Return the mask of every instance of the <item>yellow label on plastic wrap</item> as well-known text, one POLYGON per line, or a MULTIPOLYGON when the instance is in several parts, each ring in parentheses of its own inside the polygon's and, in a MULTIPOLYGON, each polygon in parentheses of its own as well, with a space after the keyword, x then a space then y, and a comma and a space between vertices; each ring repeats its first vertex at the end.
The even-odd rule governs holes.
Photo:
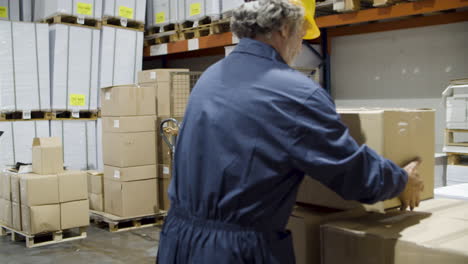
POLYGON ((194 3, 190 5, 190 16, 193 16, 201 14, 202 4, 200 3, 194 3))
POLYGON ((71 94, 70 97, 70 105, 73 106, 85 106, 85 100, 86 96, 82 94, 71 94))
POLYGON ((122 17, 129 19, 133 19, 134 17, 134 10, 135 9, 124 6, 119 6, 119 16, 122 17))
POLYGON ((165 12, 158 12, 160 13, 156 13, 155 16, 155 20, 157 24, 162 23, 164 23, 166 20, 165 16, 165 12))
POLYGON ((0 6, 0 18, 8 18, 8 7, 4 6, 0 6))
POLYGON ((79 2, 77 4, 77 13, 81 15, 85 15, 92 16, 93 14, 93 5, 89 3, 85 3, 79 2))

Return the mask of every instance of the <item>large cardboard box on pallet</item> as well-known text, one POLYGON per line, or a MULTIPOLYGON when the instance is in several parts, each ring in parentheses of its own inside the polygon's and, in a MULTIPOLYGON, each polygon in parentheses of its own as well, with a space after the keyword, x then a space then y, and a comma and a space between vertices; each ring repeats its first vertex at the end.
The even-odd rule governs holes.
POLYGON ((157 160, 156 143, 156 132, 138 132, 136 133, 103 133, 104 163, 106 165, 123 168, 128 167, 151 165, 155 165, 157 160))
POLYGON ((87 186, 87 173, 84 171, 66 171, 57 175, 58 180, 59 194, 59 202, 62 203, 75 201, 87 199, 88 195, 87 186))
POLYGON ((21 211, 21 207, 20 203, 14 202, 12 202, 12 226, 15 230, 22 231, 22 220, 21 211))
POLYGON ((59 188, 58 179, 57 175, 48 175, 26 174, 21 174, 20 179, 20 197, 22 206, 30 206, 28 207, 36 206, 54 204, 59 204, 59 188))
POLYGON ((138 73, 138 83, 145 85, 152 85, 156 90, 158 109, 157 113, 159 117, 183 116, 185 113, 186 104, 188 103, 188 99, 190 92, 190 79, 189 75, 176 75, 176 77, 172 74, 179 72, 188 72, 188 69, 156 69, 152 70, 147 70, 138 73))
MULTIPOLYGON (((0 53, 2 62, 0 65, 0 83, 3 83, 0 87, 0 111, 50 111, 51 107, 50 101, 49 46, 49 26, 45 24, 5 21, 1 21, 2 18, 1 13, 2 4, 0 3, 0 45, 0 53)), ((11 2, 18 2, 18 0, 10 1, 11 2)))
POLYGON ((157 193, 157 183, 156 179, 126 182, 122 182, 105 179, 104 182, 105 208, 105 212, 122 217, 132 217, 153 214, 159 212, 157 193))
POLYGON ((140 116, 155 115, 157 114, 156 99, 156 93, 154 87, 145 85, 139 86, 132 85, 128 86, 115 86, 101 89, 101 105, 102 107, 101 112, 103 117, 114 116, 140 116))
POLYGON ((9 171, 5 170, 1 172, 0 173, 0 198, 2 199, 11 201, 12 200, 11 193, 11 174, 9 171))
POLYGON ((103 127, 103 132, 120 133, 140 132, 153 131, 157 131, 157 119, 155 115, 150 115, 146 116, 131 116, 109 117, 102 117, 103 127))
POLYGON ((84 227, 89 225, 89 202, 87 199, 83 200, 63 203, 60 204, 60 224, 62 230, 79 227, 84 227))
POLYGON ((63 171, 63 157, 62 144, 60 138, 34 138, 33 143, 32 152, 33 160, 32 164, 33 172, 39 174, 54 174, 59 173, 63 171))
POLYGON ((7 200, 3 199, 0 198, 0 223, 1 223, 9 227, 12 227, 13 223, 12 212, 12 202, 7 200))
POLYGON ((143 23, 145 22, 146 4, 146 0, 103 0, 103 16, 117 17, 124 18, 131 20, 135 20, 143 23))
MULTIPOLYGON (((425 186, 424 190, 421 196, 422 199, 431 199, 434 195, 434 176, 435 160, 434 156, 435 150, 435 112, 432 110, 391 109, 385 110, 381 109, 367 110, 347 110, 343 109, 339 111, 342 120, 349 128, 351 136, 356 140, 359 145, 366 144, 380 154, 396 163, 398 166, 403 166, 416 157, 420 157, 423 161, 419 169, 419 171, 425 186)), ((301 185, 298 193, 297 200, 299 202, 341 209, 347 209, 359 206, 359 203, 352 201, 346 201, 337 194, 315 180, 307 176, 301 185)), ((376 205, 379 208, 392 208, 400 206, 399 198, 395 198, 376 205)))
POLYGON ((157 178, 158 174, 157 167, 156 165, 148 165, 144 166, 128 167, 122 168, 109 166, 105 165, 104 168, 104 178, 116 181, 125 182, 142 180, 153 179, 157 178))
POLYGON ((327 224, 321 227, 322 259, 321 263, 328 264, 342 263, 357 264, 383 263, 392 264, 402 263, 409 264, 437 264, 442 263, 461 264, 468 263, 468 253, 467 249, 468 239, 468 203, 463 201, 446 201, 430 200, 421 203, 421 207, 413 212, 405 212, 393 211, 386 214, 374 214, 354 219, 327 224))
POLYGON ((103 194, 103 178, 104 174, 100 172, 94 171, 88 171, 87 175, 88 193, 93 194, 103 194))
POLYGON ((99 79, 100 80, 99 87, 102 88, 113 86, 133 84, 137 82, 137 73, 142 70, 143 54, 143 46, 144 32, 129 29, 112 27, 110 26, 103 26, 101 32, 100 60, 99 79))
POLYGON ((49 205, 30 206, 21 205, 21 210, 22 230, 26 233, 30 235, 38 234, 40 233, 57 231, 61 229, 60 220, 60 204, 51 204, 49 205))
POLYGON ((103 212, 105 211, 104 206, 104 196, 103 192, 102 194, 89 193, 89 208, 96 211, 103 212))
POLYGON ((62 14, 88 18, 101 19, 102 15, 102 0, 82 0, 78 1, 72 0, 35 0, 34 13, 34 17, 36 21, 40 21, 53 16, 62 14))
POLYGON ((365 210, 363 208, 359 208, 350 211, 346 211, 314 206, 296 206, 293 211, 289 219, 287 227, 291 232, 296 260, 297 264, 320 264, 320 241, 320 226, 326 223, 339 220, 351 219, 366 214, 365 210))

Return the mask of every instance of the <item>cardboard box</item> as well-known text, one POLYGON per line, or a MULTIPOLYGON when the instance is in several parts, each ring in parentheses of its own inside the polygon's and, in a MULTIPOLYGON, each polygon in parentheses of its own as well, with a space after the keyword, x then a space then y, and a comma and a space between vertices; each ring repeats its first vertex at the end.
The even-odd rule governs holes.
POLYGON ((64 230, 77 227, 82 227, 89 226, 89 202, 86 198, 86 200, 76 201, 64 203, 60 203, 60 209, 61 229, 64 230))
POLYGON ((9 171, 5 170, 2 172, 0 172, 0 198, 10 201, 12 200, 11 193, 11 174, 9 171))
POLYGON ((120 182, 104 179, 104 192, 105 212, 122 217, 130 217, 146 215, 157 213, 159 211, 157 195, 157 183, 156 179, 127 182, 120 182))
POLYGON ((142 86, 115 86, 113 87, 105 88, 101 89, 101 111, 103 117, 110 116, 132 116, 153 115, 157 115, 156 104, 156 93, 154 87, 142 86))
POLYGON ((30 207, 22 205, 21 209, 22 227, 24 232, 30 235, 38 234, 45 232, 51 232, 60 230, 60 204, 54 204, 52 205, 46 205, 34 206, 30 207))
POLYGON ((157 130, 157 120, 156 116, 124 116, 120 117, 102 117, 103 127, 103 132, 117 133, 140 132, 149 132, 157 130))
POLYGON ((48 175, 26 174, 22 174, 20 178, 20 186, 21 206, 34 206, 54 204, 59 204, 59 187, 57 175, 48 175))
POLYGON ((96 129, 96 120, 52 120, 50 123, 51 136, 61 138, 63 143, 64 165, 68 170, 80 170, 97 169, 97 147, 96 138, 98 133, 96 129))
POLYGON ((102 195, 103 193, 103 180, 104 174, 99 172, 96 172, 88 171, 88 193, 93 194, 98 194, 102 195))
MULTIPOLYGON (((465 206, 446 207, 442 209, 439 205, 433 206, 429 205, 430 210, 426 211, 403 212, 393 211, 386 214, 373 214, 368 216, 347 221, 341 221, 321 226, 322 248, 322 263, 326 264, 345 263, 353 264, 382 263, 390 264, 403 263, 413 264, 468 263, 468 253, 466 245, 468 244, 468 235, 467 207, 465 201, 465 206), (460 217, 460 208, 464 208, 465 218, 460 217)), ((438 200, 432 200, 423 203, 432 203, 438 200)))
POLYGON ((156 164, 157 159, 156 154, 157 154, 156 147, 156 132, 139 132, 137 133, 103 133, 103 152, 104 164, 106 165, 118 167, 126 167, 139 166, 152 165, 156 164))
POLYGON ((63 158, 62 143, 60 138, 54 138, 34 138, 33 143, 32 151, 33 159, 32 165, 34 173, 41 174, 54 174, 59 173, 63 171, 63 158))
POLYGON ((156 165, 152 165, 132 167, 121 168, 104 165, 104 177, 111 180, 123 182, 142 180, 150 179, 154 179, 158 177, 158 171, 156 165))
POLYGON ((170 199, 168 193, 169 188, 171 180, 170 178, 158 178, 159 192, 158 190, 159 196, 159 205, 161 210, 168 211, 170 208, 170 199))
POLYGON ((88 195, 87 184, 87 173, 84 171, 66 171, 57 175, 58 179, 59 193, 59 202, 61 203, 82 200, 87 199, 88 195))
POLYGON ((0 223, 2 223, 6 225, 7 226, 12 227, 13 223, 12 214, 12 202, 7 200, 1 199, 0 200, 0 223))
POLYGON ((171 74, 177 72, 187 72, 190 70, 186 69, 150 69, 152 70, 147 70, 138 72, 138 83, 143 84, 165 83, 169 83, 171 80, 171 74))
POLYGON ((295 256, 297 264, 305 264, 320 263, 320 226, 333 221, 355 218, 366 214, 365 210, 363 208, 359 208, 350 211, 346 211, 314 206, 296 206, 293 211, 289 219, 287 227, 291 232, 292 236, 295 256))
POLYGON ((99 57, 100 38, 101 30, 93 28, 62 24, 51 24, 49 28, 51 59, 51 83, 52 109, 68 110, 75 112, 82 110, 98 110, 98 103, 99 57))
POLYGON ((110 26, 102 26, 101 33, 101 41, 99 77, 99 87, 102 88, 121 85, 127 85, 137 83, 137 72, 142 69, 143 58, 144 32, 136 31, 132 29, 121 28, 110 26))
POLYGON ((99 211, 100 212, 104 212, 104 199, 103 194, 98 194, 90 193, 89 196, 89 206, 91 210, 99 211))
POLYGON ((11 175, 11 192, 12 202, 20 204, 21 200, 20 196, 21 198, 20 192, 21 194, 20 185, 20 180, 21 174, 14 173, 12 174, 11 175))
POLYGON ((21 210, 21 206, 19 203, 13 202, 12 203, 12 226, 15 230, 22 231, 22 221, 21 210))
MULTIPOLYGON (((356 140, 359 145, 366 144, 380 154, 396 163, 398 166, 403 166, 416 157, 422 158, 423 162, 419 169, 420 174, 424 182, 425 187, 421 197, 423 199, 428 199, 433 197, 434 176, 435 162, 434 154, 435 150, 435 114, 433 110, 412 110, 408 109, 390 110, 377 109, 375 110, 339 110, 342 120, 349 128, 351 136, 356 140)), ((357 202, 343 200, 340 196, 310 177, 306 177, 300 187, 297 200, 299 202, 341 209, 347 209, 359 206, 357 202)), ((400 204, 399 198, 395 198, 376 205, 377 207, 388 208, 398 207, 400 204)))

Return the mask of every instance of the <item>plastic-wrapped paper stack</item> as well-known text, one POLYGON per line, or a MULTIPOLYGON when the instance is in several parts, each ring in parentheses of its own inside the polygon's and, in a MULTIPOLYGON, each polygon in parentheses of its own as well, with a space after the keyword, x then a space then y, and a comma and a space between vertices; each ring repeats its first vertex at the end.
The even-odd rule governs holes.
POLYGON ((82 0, 78 1, 74 0, 35 0, 34 9, 34 17, 35 21, 39 21, 57 15, 72 15, 80 17, 97 19, 101 19, 102 15, 102 0, 82 0))
POLYGON ((117 17, 124 18, 141 22, 145 23, 146 4, 146 0, 104 0, 103 5, 103 17, 117 17))
POLYGON ((220 18, 221 8, 220 0, 185 0, 185 14, 186 20, 193 21, 197 21, 202 19, 205 17, 209 17, 214 20, 218 19, 220 18))
POLYGON ((16 21, 20 20, 20 1, 18 0, 0 0, 0 20, 16 20, 16 21))

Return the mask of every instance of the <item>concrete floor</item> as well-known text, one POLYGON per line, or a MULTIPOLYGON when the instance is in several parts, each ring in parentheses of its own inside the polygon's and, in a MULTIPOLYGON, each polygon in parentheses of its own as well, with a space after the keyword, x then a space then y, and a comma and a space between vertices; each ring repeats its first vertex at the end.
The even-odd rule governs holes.
POLYGON ((97 263, 101 264, 108 263, 117 264, 122 263, 134 263, 143 264, 150 263, 154 264, 159 240, 159 233, 160 229, 155 227, 133 231, 117 233, 112 233, 91 225, 88 230, 88 237, 84 240, 69 242, 38 248, 29 249, 25 247, 25 242, 12 242, 10 236, 0 237, 0 263, 5 264, 48 264, 52 263, 57 264, 65 263, 68 264, 97 263))

